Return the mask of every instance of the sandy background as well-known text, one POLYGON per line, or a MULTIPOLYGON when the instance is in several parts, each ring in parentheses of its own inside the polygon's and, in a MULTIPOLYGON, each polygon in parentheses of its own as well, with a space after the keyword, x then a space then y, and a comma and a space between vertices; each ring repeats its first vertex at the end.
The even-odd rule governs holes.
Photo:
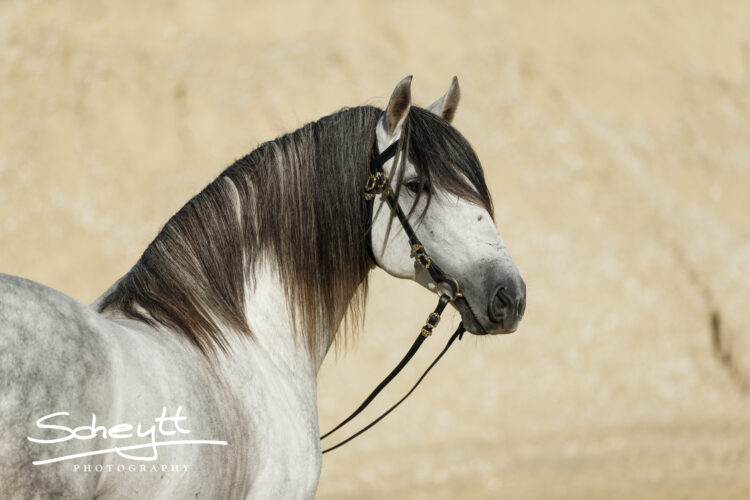
MULTIPOLYGON (((384 104, 397 80, 414 73, 414 100, 426 105, 444 92, 452 75, 459 75, 464 97, 454 123, 472 142, 484 164, 497 207, 497 222, 528 285, 528 309, 519 333, 501 338, 463 340, 401 409, 359 441, 325 457, 319 498, 748 498, 750 494, 750 217, 750 9, 747 2, 482 1, 450 2, 330 1, 297 5, 282 2, 44 2, 0 1, 0 271, 36 279, 88 303, 131 266, 165 220, 227 165, 260 143, 346 105, 384 104)), ((356 345, 329 357, 320 375, 321 428, 327 428, 354 406, 402 355, 434 298, 416 286, 378 274, 373 279, 367 324, 356 345)), ((449 326, 444 326, 386 399, 394 399, 447 338, 449 326)))

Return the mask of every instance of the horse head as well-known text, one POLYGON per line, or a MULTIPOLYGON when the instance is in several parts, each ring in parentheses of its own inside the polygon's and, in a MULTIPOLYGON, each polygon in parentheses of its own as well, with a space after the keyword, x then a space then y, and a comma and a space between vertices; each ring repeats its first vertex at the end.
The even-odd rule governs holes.
MULTIPOLYGON (((479 161, 468 141, 451 125, 460 97, 458 82, 455 77, 446 93, 425 110, 411 104, 411 76, 398 83, 376 127, 377 148, 381 153, 398 141, 397 154, 381 166, 390 184, 391 192, 433 262, 456 282, 460 291, 459 299, 453 301, 467 330, 475 334, 508 333, 515 331, 525 311, 526 297, 525 285, 494 222, 492 202, 479 161)), ((413 242, 394 217, 394 212, 380 196, 374 200, 370 237, 373 255, 378 266, 394 276, 413 280, 432 291, 440 291, 441 285, 414 254, 413 242)))

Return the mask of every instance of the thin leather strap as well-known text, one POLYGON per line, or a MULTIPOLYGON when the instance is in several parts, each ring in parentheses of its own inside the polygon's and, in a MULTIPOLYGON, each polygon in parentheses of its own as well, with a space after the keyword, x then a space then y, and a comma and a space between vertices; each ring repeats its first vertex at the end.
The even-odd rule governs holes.
MULTIPOLYGON (((427 260, 427 265, 418 258, 417 259, 428 272, 435 283, 447 285, 451 290, 453 297, 457 297, 459 292, 457 281, 446 279, 446 275, 438 265, 430 259, 427 253, 416 234, 409 221, 396 199, 388 184, 382 194, 385 200, 398 219, 408 238, 412 249, 419 248, 427 260)), ((372 176, 380 173, 388 182, 383 169, 383 165, 392 158, 397 156, 400 140, 391 144, 382 152, 372 159, 370 168, 372 176)), ((372 249, 370 248, 370 252, 372 256, 372 249)))
MULTIPOLYGON (((428 336, 420 332, 410 348, 402 359, 390 373, 385 378, 367 397, 360 406, 356 409, 345 419, 330 431, 321 436, 321 440, 333 433, 348 423, 366 408, 375 398, 400 372, 413 357, 426 339, 428 336)), ((443 311, 450 300, 448 296, 442 295, 433 313, 439 316, 443 311)))
MULTIPOLYGON (((438 323, 447 304, 461 296, 458 283, 455 279, 446 274, 431 260, 393 194, 389 181, 383 170, 383 165, 397 154, 400 141, 395 141, 382 152, 372 158, 370 166, 371 173, 365 185, 365 198, 368 202, 374 199, 376 194, 381 194, 397 217, 407 235, 412 248, 412 257, 428 271, 436 285, 447 284, 453 292, 449 295, 442 292, 435 310, 430 315, 413 344, 399 363, 367 397, 357 409, 333 429, 321 436, 321 441, 348 423, 363 411, 392 380, 397 376, 413 357, 438 323)), ((461 338, 465 330, 462 322, 444 348, 405 396, 375 420, 345 440, 321 452, 326 453, 347 443, 375 425, 403 402, 416 388, 457 338, 461 338)), ((373 206, 368 203, 370 219, 372 216, 373 206)), ((371 247, 368 245, 371 257, 375 260, 371 247)))
MULTIPOLYGON (((398 401, 369 424, 341 442, 322 451, 323 454, 334 450, 354 439, 372 427, 379 422, 394 410, 406 399, 407 399, 420 384, 426 376, 448 350, 455 340, 462 337, 465 330, 462 322, 449 340, 444 348, 427 368, 408 392, 398 401)), ((351 419, 355 415, 352 415, 347 421, 351 419)), ((362 410, 358 409, 357 413, 362 410)), ((341 426, 337 426, 335 430, 341 426)), ((326 436, 332 432, 331 430, 326 436)))

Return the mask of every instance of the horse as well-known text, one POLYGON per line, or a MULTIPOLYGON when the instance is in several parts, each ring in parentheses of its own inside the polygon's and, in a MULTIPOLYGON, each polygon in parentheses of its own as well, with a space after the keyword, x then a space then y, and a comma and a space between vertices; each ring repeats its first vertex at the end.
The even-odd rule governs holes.
POLYGON ((8 275, 0 275, 0 424, 4 432, 0 452, 0 496, 11 498, 312 498, 316 493, 322 462, 316 403, 316 375, 336 336, 361 324, 369 273, 376 265, 395 277, 414 280, 429 290, 439 291, 430 273, 415 262, 408 236, 394 225, 394 210, 385 204, 383 196, 368 200, 362 195, 373 156, 397 143, 397 154, 382 165, 388 191, 397 201, 433 260, 461 285, 461 300, 452 301, 469 333, 480 335, 515 332, 525 311, 526 287, 495 225, 492 201, 479 160, 468 141, 451 125, 461 94, 455 76, 447 92, 426 109, 411 104, 411 76, 397 83, 385 110, 370 106, 345 108, 262 145, 234 163, 169 219, 134 266, 89 306, 41 284, 8 275))

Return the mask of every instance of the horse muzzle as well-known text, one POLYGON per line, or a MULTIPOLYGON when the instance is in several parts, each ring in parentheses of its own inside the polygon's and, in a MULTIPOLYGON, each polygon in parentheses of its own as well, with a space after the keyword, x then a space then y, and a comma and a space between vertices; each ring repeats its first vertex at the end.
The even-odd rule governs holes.
POLYGON ((520 276, 516 279, 508 279, 496 288, 487 308, 487 318, 491 324, 489 333, 511 333, 516 330, 524 314, 526 305, 526 288, 525 283, 520 276))
POLYGON ((500 276, 490 277, 494 273, 486 272, 483 284, 473 290, 467 289, 465 295, 465 300, 456 301, 456 308, 460 311, 464 324, 469 332, 478 335, 511 333, 517 330, 526 308, 526 284, 514 268, 514 273, 504 273, 500 276))

